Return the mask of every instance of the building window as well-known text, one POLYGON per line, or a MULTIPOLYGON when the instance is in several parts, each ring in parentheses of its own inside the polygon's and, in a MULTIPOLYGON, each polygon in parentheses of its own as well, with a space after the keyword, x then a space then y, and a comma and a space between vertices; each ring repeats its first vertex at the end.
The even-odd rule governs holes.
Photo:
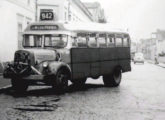
POLYGON ((68 20, 71 21, 71 13, 68 17, 68 20))
POLYGON ((30 5, 30 0, 27 0, 27 4, 30 5))
POLYGON ((65 21, 67 21, 67 12, 65 12, 65 21))

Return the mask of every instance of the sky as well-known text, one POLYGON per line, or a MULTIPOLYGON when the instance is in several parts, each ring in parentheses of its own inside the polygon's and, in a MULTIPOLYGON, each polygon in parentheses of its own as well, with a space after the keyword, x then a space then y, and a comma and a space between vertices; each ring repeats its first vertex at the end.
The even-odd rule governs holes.
POLYGON ((80 0, 83 2, 94 2, 96 1, 100 3, 102 7, 105 11, 106 16, 108 20, 108 23, 114 28, 119 28, 127 30, 128 29, 133 41, 138 41, 141 39, 149 38, 151 37, 151 33, 156 31, 157 29, 161 29, 165 30, 165 0, 80 0))

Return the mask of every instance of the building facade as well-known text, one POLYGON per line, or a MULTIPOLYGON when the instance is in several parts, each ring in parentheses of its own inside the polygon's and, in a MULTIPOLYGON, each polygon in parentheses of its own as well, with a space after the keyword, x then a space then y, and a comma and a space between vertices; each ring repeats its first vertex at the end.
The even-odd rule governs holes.
POLYGON ((21 42, 22 36, 21 34, 24 29, 29 23, 34 21, 35 17, 35 0, 0 0, 0 17, 1 15, 0 22, 0 61, 9 61, 13 60, 14 56, 14 52, 19 48, 20 48, 22 44, 21 42))
POLYGON ((45 10, 52 11, 54 14, 54 19, 52 20, 57 21, 62 21, 66 22, 71 21, 71 22, 76 21, 89 22, 93 22, 93 18, 91 17, 92 15, 80 0, 38 0, 38 4, 37 15, 38 21, 42 20, 40 19, 41 15, 40 13, 44 10, 47 11, 45 10))
POLYGON ((158 59, 159 62, 165 62, 165 30, 160 30, 158 29, 157 31, 152 33, 151 35, 152 37, 148 39, 143 39, 141 40, 142 52, 143 52, 146 59, 148 59, 153 60, 158 59))
POLYGON ((92 13, 92 17, 94 21, 94 22, 105 23, 106 23, 106 19, 104 11, 104 9, 102 9, 100 3, 96 2, 84 2, 84 4, 88 10, 92 13))

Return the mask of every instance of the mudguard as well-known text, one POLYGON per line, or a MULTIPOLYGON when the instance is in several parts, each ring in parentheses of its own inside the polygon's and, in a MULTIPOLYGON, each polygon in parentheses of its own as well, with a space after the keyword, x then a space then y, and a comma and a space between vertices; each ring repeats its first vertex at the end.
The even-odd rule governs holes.
POLYGON ((48 74, 52 74, 56 75, 56 73, 57 73, 59 69, 66 69, 71 75, 71 69, 69 65, 63 62, 58 61, 60 62, 54 61, 50 62, 49 61, 49 65, 48 68, 50 73, 48 74))

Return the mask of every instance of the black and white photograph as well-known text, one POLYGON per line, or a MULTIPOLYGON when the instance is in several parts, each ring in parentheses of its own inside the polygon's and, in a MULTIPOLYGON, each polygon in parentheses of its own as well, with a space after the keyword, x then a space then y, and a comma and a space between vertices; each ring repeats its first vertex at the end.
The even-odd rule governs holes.
POLYGON ((0 0, 0 120, 165 120, 165 0, 0 0))

